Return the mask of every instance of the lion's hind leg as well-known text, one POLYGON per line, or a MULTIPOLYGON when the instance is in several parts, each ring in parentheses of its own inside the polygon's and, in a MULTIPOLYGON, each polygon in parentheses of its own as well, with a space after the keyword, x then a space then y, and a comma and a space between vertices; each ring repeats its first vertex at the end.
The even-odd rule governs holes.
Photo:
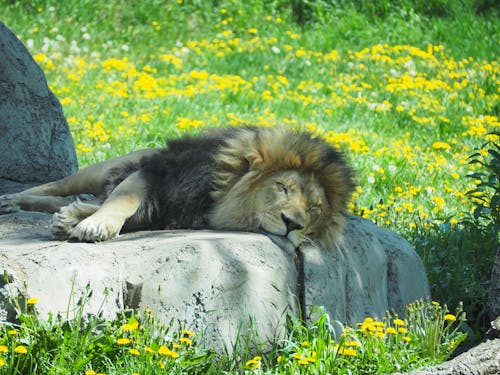
POLYGON ((14 193, 16 194, 11 194, 0 196, 0 214, 7 214, 16 212, 20 210, 33 211, 51 213, 57 212, 60 208, 69 204, 74 201, 74 197, 50 196, 40 196, 21 193, 14 193))
POLYGON ((74 229, 81 221, 95 213, 100 207, 100 205, 85 203, 77 199, 75 202, 63 207, 53 215, 51 226, 51 230, 54 237, 59 240, 66 240, 72 237, 73 231, 74 229))

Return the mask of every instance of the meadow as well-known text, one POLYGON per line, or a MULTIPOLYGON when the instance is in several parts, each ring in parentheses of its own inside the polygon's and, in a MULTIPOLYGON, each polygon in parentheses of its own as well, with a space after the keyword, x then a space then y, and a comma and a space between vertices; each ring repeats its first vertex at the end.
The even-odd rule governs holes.
MULTIPOLYGON (((483 164, 471 162, 471 155, 491 161, 491 146, 482 147, 488 142, 498 143, 500 90, 500 24, 497 10, 487 1, 395 1, 391 2, 299 1, 167 1, 149 0, 136 3, 121 1, 0 1, 1 19, 25 44, 46 75, 50 87, 61 102, 74 138, 80 167, 141 148, 162 146, 167 139, 213 127, 250 123, 266 126, 281 124, 309 129, 345 152, 356 171, 358 186, 350 211, 404 236, 414 245, 426 264, 434 299, 455 307, 462 300, 474 333, 479 337, 487 323, 487 280, 498 241, 498 214, 489 210, 491 192, 482 184, 488 177, 483 164)), ((490 178, 489 185, 498 188, 498 179, 490 178)))

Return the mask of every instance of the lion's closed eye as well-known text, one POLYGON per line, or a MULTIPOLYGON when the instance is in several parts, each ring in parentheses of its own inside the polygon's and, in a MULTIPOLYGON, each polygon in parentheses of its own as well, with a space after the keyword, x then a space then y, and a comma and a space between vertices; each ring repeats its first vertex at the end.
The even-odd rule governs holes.
POLYGON ((286 195, 288 195, 289 191, 289 186, 285 183, 277 180, 276 185, 278 189, 278 190, 286 195))
POLYGON ((310 206, 307 211, 312 217, 316 217, 320 215, 322 211, 322 207, 319 205, 312 205, 314 206, 310 206))

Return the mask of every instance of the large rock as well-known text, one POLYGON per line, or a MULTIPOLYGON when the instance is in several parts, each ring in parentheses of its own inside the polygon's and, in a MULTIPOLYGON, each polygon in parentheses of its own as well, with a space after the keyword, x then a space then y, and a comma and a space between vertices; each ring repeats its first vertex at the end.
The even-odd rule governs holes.
MULTIPOLYGON (((405 375, 496 375, 500 374, 500 339, 495 339, 484 342, 475 347, 444 363, 430 367, 424 368, 407 373, 405 375)), ((396 375, 403 375, 401 374, 393 374, 396 375)))
POLYGON ((158 317, 168 321, 172 318, 182 319, 192 329, 204 332, 211 343, 220 346, 222 340, 231 344, 239 328, 246 329, 250 316, 261 340, 284 331, 285 311, 291 310, 298 314, 297 301, 303 299, 306 304, 323 305, 332 318, 344 322, 357 322, 368 316, 382 317, 387 308, 402 311, 403 304, 429 296, 429 289, 421 261, 408 243, 395 234, 381 229, 363 219, 351 217, 347 227, 345 245, 329 251, 321 251, 312 247, 304 248, 300 254, 283 242, 279 247, 264 235, 245 233, 201 231, 176 231, 140 232, 123 235, 114 240, 98 244, 59 242, 52 239, 48 231, 49 218, 47 214, 19 213, 0 216, 0 273, 5 271, 10 282, 2 287, 0 299, 0 318, 11 320, 16 316, 8 299, 21 294, 25 282, 28 296, 39 298, 38 311, 44 317, 49 312, 66 312, 72 288, 78 293, 85 290, 88 283, 94 293, 86 307, 88 313, 97 313, 100 307, 105 317, 113 317, 117 311, 127 306, 135 308, 152 308, 158 317), (302 263, 295 261, 301 257, 302 263))
POLYGON ((62 178, 77 170, 77 160, 72 138, 60 104, 48 87, 44 74, 23 45, 7 27, 0 22, 0 153, 2 160, 0 164, 0 184, 3 179, 27 183, 34 182, 46 182, 62 178))

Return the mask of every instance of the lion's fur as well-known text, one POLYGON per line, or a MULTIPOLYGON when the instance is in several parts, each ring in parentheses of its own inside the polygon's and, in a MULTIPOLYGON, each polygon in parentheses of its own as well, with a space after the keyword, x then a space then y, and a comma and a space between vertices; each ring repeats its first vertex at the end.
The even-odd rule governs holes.
POLYGON ((281 170, 295 170, 317 179, 324 189, 328 207, 311 238, 328 248, 340 238, 345 220, 346 207, 354 187, 351 169, 346 164, 341 154, 322 140, 306 132, 279 127, 236 127, 208 132, 197 137, 187 137, 169 142, 168 146, 157 155, 143 160, 142 167, 149 181, 150 190, 147 194, 151 197, 139 211, 151 213, 144 216, 150 228, 193 228, 232 229, 236 230, 259 231, 258 219, 252 214, 255 210, 252 192, 258 189, 264 177, 281 170))
POLYGON ((167 142, 166 148, 144 150, 90 166, 67 178, 33 188, 17 194, 0 197, 0 213, 14 212, 17 208, 55 212, 52 229, 57 238, 76 238, 83 241, 99 241, 111 238, 122 230, 159 229, 222 229, 261 232, 287 237, 297 246, 308 239, 329 248, 341 238, 347 205, 354 187, 352 172, 341 154, 320 138, 301 130, 293 130, 283 127, 257 127, 247 126, 212 130, 195 137, 185 137, 167 142), (92 193, 101 201, 101 205, 89 205, 78 201, 65 207, 70 202, 59 198, 70 194, 92 193))
POLYGON ((354 188, 352 172, 340 153, 321 139, 313 136, 308 132, 281 127, 261 128, 242 128, 219 149, 216 155, 216 169, 214 182, 215 190, 211 193, 216 203, 210 217, 215 226, 222 226, 243 221, 249 212, 253 212, 252 201, 243 199, 251 191, 258 188, 262 177, 281 170, 296 170, 306 175, 315 177, 324 189, 328 204, 328 210, 323 213, 321 222, 315 229, 313 239, 328 248, 341 238, 345 220, 346 207, 354 188))

